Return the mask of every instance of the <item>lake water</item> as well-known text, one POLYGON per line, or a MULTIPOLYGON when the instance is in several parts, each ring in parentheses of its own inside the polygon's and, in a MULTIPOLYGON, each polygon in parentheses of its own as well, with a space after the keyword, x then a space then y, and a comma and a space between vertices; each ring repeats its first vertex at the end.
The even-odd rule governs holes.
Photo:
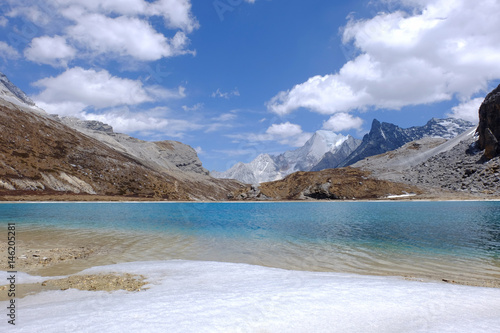
MULTIPOLYGON (((0 205, 0 218, 3 224, 15 221, 19 239, 27 238, 43 247, 99 244, 106 243, 107 254, 87 263, 93 265, 138 261, 179 259, 241 263, 296 270, 337 272, 370 275, 392 275, 463 281, 500 281, 500 202, 309 202, 287 203, 29 203, 0 205)), ((86 268, 75 266, 75 270, 86 268)))

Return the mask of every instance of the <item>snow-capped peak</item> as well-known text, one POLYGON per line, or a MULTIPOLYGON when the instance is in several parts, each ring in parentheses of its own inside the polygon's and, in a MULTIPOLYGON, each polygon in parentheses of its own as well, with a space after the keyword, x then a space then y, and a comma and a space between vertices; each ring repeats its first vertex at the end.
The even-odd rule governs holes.
POLYGON ((322 156, 327 152, 331 151, 332 152, 342 145, 342 143, 347 140, 347 136, 324 130, 318 130, 305 144, 304 146, 294 151, 299 159, 304 160, 311 160, 311 163, 317 163, 322 156))
POLYGON ((316 134, 324 139, 327 146, 331 148, 335 147, 339 147, 342 143, 346 141, 348 137, 341 134, 337 134, 333 132, 325 130, 319 130, 314 134, 316 134))

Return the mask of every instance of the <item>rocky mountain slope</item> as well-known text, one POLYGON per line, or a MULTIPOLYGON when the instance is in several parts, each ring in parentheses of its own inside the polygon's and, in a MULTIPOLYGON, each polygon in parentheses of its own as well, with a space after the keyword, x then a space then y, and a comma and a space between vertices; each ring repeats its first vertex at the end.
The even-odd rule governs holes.
POLYGON ((500 109, 500 85, 486 97, 479 111, 479 124, 477 128, 473 128, 450 140, 427 138, 411 142, 396 150, 362 160, 352 165, 352 166, 371 173, 375 178, 405 183, 409 185, 417 186, 426 191, 445 191, 449 193, 473 195, 485 198, 500 197, 500 152, 496 150, 496 142, 500 141, 500 109), (489 151, 487 142, 491 142, 492 146, 489 151))
POLYGON ((202 163, 199 159, 196 152, 192 147, 176 141, 168 141, 150 142, 137 139, 125 134, 114 132, 112 127, 101 122, 95 121, 86 121, 71 117, 64 117, 60 118, 55 115, 55 119, 97 140, 122 153, 135 159, 159 172, 176 170, 179 171, 192 172, 204 175, 208 175, 209 171, 202 167, 202 163))
POLYGON ((244 183, 255 184, 282 179, 287 175, 297 171, 308 171, 312 169, 321 161, 324 160, 327 153, 329 161, 337 160, 342 161, 357 148, 361 141, 353 138, 352 136, 345 136, 328 131, 321 130, 316 132, 303 146, 295 150, 289 151, 276 156, 266 154, 262 154, 249 163, 238 163, 225 172, 212 172, 211 175, 218 178, 236 179, 244 183))
MULTIPOLYGON (((173 200, 223 200, 233 196, 233 192, 240 190, 244 186, 236 181, 214 179, 208 176, 198 160, 194 151, 179 143, 172 142, 148 143, 126 136, 115 135, 120 139, 109 140, 105 143, 72 128, 42 112, 36 112, 31 104, 26 104, 23 95, 2 81, 0 85, 0 91, 4 92, 0 99, 0 197, 31 194, 47 194, 62 193, 153 198, 173 200), (136 146, 122 144, 121 150, 112 146, 123 143, 119 140, 135 142, 136 146), (153 158, 148 158, 147 147, 151 149, 153 158), (143 147, 146 152, 138 158, 139 152, 143 147), (188 157, 183 163, 182 156, 188 157)), ((113 131, 102 124, 94 123, 83 123, 77 126, 84 126, 89 131, 96 131, 101 135, 113 138, 113 131)))
POLYGON ((478 149, 477 142, 478 137, 473 129, 452 140, 442 142, 442 139, 426 138, 409 143, 399 149, 376 156, 371 157, 356 163, 352 166, 369 172, 378 179, 400 182, 416 186, 429 192, 446 191, 451 193, 473 195, 487 197, 500 197, 500 158, 496 157, 486 162, 481 159, 483 151, 478 149))
POLYGON ((488 95, 479 110, 479 127, 469 127, 469 123, 460 121, 432 119, 426 126, 403 130, 391 124, 381 124, 375 120, 371 133, 363 140, 365 149, 376 148, 376 142, 385 143, 387 148, 401 140, 407 140, 413 137, 420 137, 420 139, 409 142, 394 150, 362 159, 350 167, 327 169, 317 172, 296 172, 279 181, 269 182, 254 186, 239 194, 240 198, 247 199, 267 200, 272 199, 303 200, 307 199, 382 198, 406 197, 416 195, 415 198, 459 199, 487 199, 500 198, 500 154, 498 150, 500 139, 500 85, 488 95))
POLYGON ((21 90, 12 83, 7 77, 7 76, 0 72, 0 99, 13 104, 28 107, 34 107, 35 103, 21 90))
POLYGON ((440 119, 432 118, 426 125, 413 127, 405 129, 390 123, 380 123, 377 119, 373 120, 372 126, 370 132, 364 136, 361 144, 349 157, 337 166, 341 167, 351 165, 365 158, 394 150, 409 142, 427 137, 435 137, 439 138, 450 139, 462 133, 475 125, 465 120, 452 118, 444 119, 440 119))

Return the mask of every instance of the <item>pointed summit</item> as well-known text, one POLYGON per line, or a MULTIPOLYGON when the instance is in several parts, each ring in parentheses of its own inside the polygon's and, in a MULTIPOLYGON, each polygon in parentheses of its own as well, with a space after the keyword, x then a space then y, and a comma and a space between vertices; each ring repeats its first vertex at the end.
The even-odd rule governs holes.
MULTIPOLYGON (((309 166, 309 170, 315 163, 317 163, 325 153, 334 150, 340 146, 343 142, 347 140, 347 136, 324 130, 317 130, 313 135, 304 145, 304 146, 294 151, 290 152, 289 156, 295 155, 292 159, 299 160, 308 160, 313 164, 309 166)), ((307 171, 306 169, 301 171, 307 171)))
POLYGON ((372 123, 371 130, 370 132, 376 130, 377 130, 381 127, 381 123, 377 119, 373 119, 372 123))

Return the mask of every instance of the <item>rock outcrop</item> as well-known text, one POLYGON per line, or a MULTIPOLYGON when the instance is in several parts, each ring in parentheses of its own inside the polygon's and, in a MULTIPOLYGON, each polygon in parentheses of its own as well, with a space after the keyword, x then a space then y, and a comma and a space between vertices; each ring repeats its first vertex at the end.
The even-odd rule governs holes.
POLYGON ((500 137, 500 85, 487 95, 479 110, 479 125, 477 131, 479 135, 478 144, 478 148, 484 151, 483 157, 486 161, 500 155, 500 143, 499 145, 500 137))
POLYGON ((64 117, 60 118, 54 115, 55 119, 91 137, 96 139, 112 148, 121 152, 160 172, 169 171, 176 171, 191 172, 204 175, 209 175, 209 171, 202 167, 202 163, 199 159, 196 152, 192 147, 177 141, 165 141, 151 142, 138 139, 122 133, 115 133, 112 127, 99 121, 87 121, 72 117, 64 117))

